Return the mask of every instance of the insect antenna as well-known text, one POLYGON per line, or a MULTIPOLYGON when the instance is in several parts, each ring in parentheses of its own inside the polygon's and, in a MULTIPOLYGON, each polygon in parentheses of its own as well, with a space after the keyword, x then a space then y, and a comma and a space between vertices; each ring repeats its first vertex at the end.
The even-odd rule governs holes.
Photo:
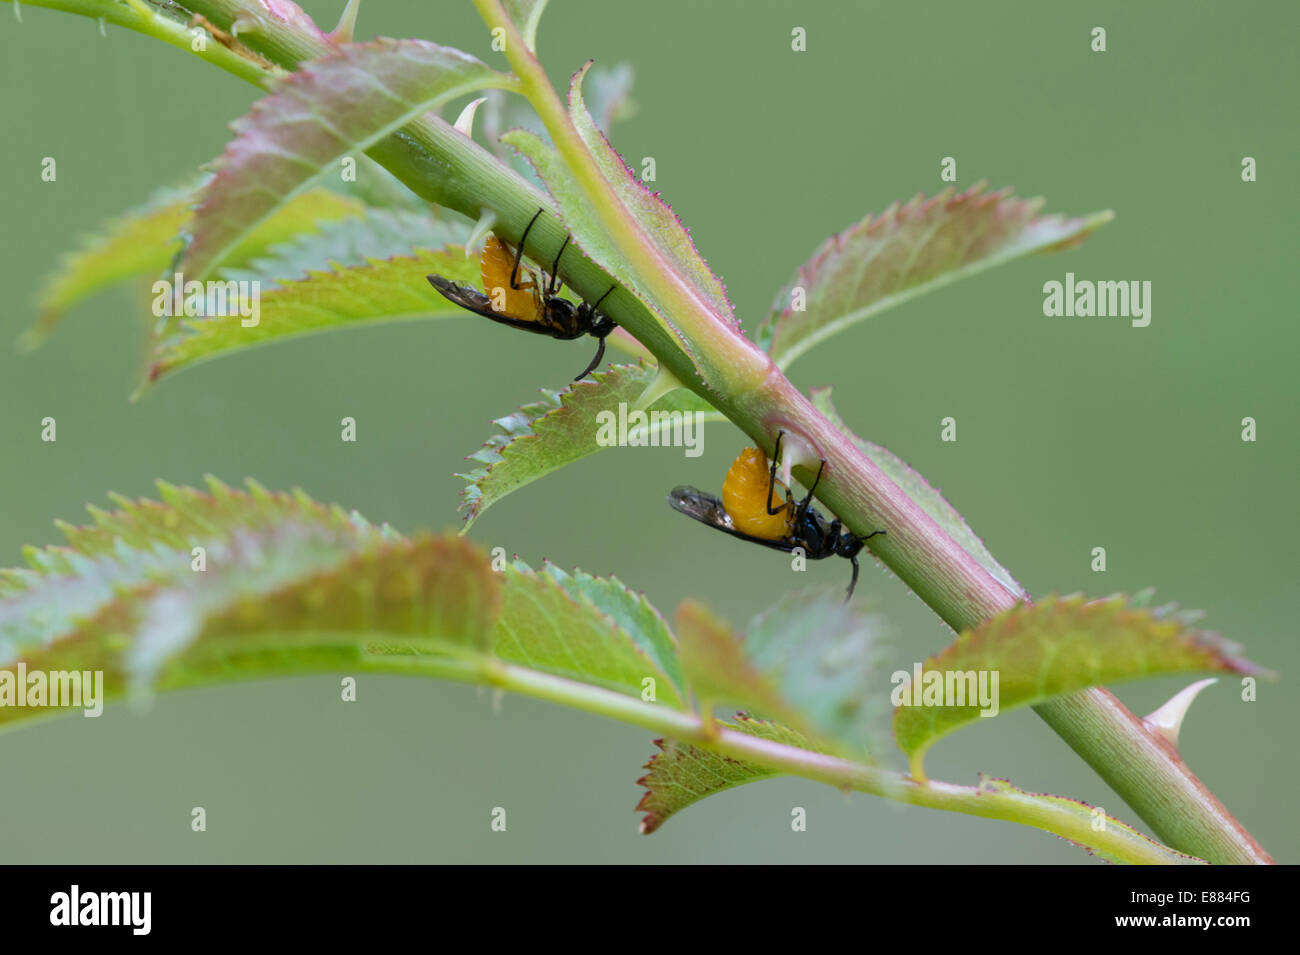
MULTIPOLYGON (((598 347, 594 357, 591 362, 583 372, 574 379, 575 382, 589 375, 602 359, 605 351, 605 337, 616 327, 610 320, 604 328, 593 328, 592 333, 598 340, 598 347)), ((598 310, 600 305, 612 292, 616 286, 612 286, 600 297, 594 305, 590 306, 590 313, 595 314, 598 310)), ((558 266, 558 255, 556 262, 558 266)))
POLYGON ((605 339, 603 336, 598 338, 598 347, 594 357, 584 371, 573 379, 576 382, 589 375, 600 362, 603 357, 605 349, 605 339))

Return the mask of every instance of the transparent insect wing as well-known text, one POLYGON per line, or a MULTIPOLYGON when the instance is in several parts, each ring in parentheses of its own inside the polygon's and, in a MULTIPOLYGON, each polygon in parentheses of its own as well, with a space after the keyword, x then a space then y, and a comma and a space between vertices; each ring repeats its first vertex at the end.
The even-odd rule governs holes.
POLYGON ((727 530, 734 529, 731 519, 720 500, 712 495, 690 486, 680 486, 673 489, 668 496, 668 502, 674 509, 703 523, 727 530))

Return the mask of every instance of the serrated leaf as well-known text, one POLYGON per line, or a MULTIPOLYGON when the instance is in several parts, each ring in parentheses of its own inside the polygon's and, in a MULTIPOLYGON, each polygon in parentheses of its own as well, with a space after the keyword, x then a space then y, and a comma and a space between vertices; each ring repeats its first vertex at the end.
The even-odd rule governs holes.
POLYGON ((827 240, 776 298, 756 337, 781 368, 821 341, 892 306, 956 280, 1034 252, 1054 251, 1077 244, 1114 216, 1108 211, 1077 218, 1039 215, 1044 199, 1016 199, 1009 189, 985 194, 983 181, 960 195, 951 187, 928 200, 920 195, 904 205, 896 203, 879 216, 868 218, 827 240), (806 291, 805 310, 793 311, 791 294, 796 286, 806 291))
MULTIPOLYGON (((781 775, 778 771, 759 766, 675 740, 655 739, 654 744, 662 751, 654 754, 644 767, 649 772, 636 782, 647 789, 634 811, 646 813, 639 829, 644 835, 654 832, 673 814, 709 796, 747 783, 781 775)), ((786 745, 808 748, 807 740, 800 734, 786 727, 740 714, 734 723, 719 721, 723 727, 786 745)))
POLYGON ((504 571, 503 608, 494 636, 493 651, 503 660, 641 697, 647 679, 654 680, 656 703, 676 708, 684 706, 680 678, 673 679, 678 670, 673 638, 661 616, 615 580, 604 581, 582 574, 571 577, 549 565, 539 574, 518 559, 504 571))
POLYGON ((603 177, 612 186, 620 201, 637 222, 658 253, 677 276, 685 278, 710 307, 716 318, 739 330, 739 325, 723 284, 712 272, 696 249, 687 229, 658 194, 650 192, 614 149, 587 109, 582 92, 583 81, 591 65, 590 61, 573 76, 569 92, 569 112, 574 125, 587 147, 603 177))
MULTIPOLYGON (((367 207, 373 209, 382 209, 398 212, 427 213, 429 209, 429 202, 417 195, 386 168, 367 155, 363 154, 357 156, 356 178, 331 182, 331 188, 341 193, 359 200, 367 207)), ((443 215, 456 215, 453 211, 445 208, 438 211, 443 215)))
MULTIPOLYGON (((255 484, 237 491, 211 479, 209 491, 160 484, 161 500, 117 500, 116 511, 92 509, 93 523, 82 527, 63 526, 69 545, 27 550, 30 569, 0 571, 0 670, 11 685, 20 665, 27 671, 102 670, 106 696, 272 674, 326 671, 418 672, 428 659, 460 659, 470 667, 465 678, 483 680, 495 659, 632 695, 648 704, 682 708, 682 679, 673 636, 654 607, 617 581, 549 567, 537 574, 520 562, 495 573, 484 554, 462 538, 422 535, 409 539, 341 509, 318 504, 300 492, 272 493, 255 484)), ((0 725, 58 710, 0 705, 0 725)))
POLYGON ((725 702, 776 720, 804 735, 815 744, 861 759, 876 751, 879 726, 888 707, 886 681, 880 669, 885 628, 883 618, 844 601, 840 590, 815 589, 787 594, 748 625, 743 638, 697 604, 689 601, 680 606, 675 622, 686 683, 704 706, 725 702))
POLYGON ((507 15, 516 26, 524 40, 525 44, 530 51, 536 51, 536 34, 540 18, 549 0, 503 0, 503 7, 507 15))
MULTIPOLYGON (((956 690, 957 674, 984 674, 998 713, 1082 689, 1140 677, 1199 672, 1262 674, 1261 670, 1238 655, 1239 647, 1211 633, 1190 628, 1175 607, 1135 607, 1123 595, 1092 601, 1076 596, 1051 597, 1034 604, 1021 604, 958 636, 954 643, 922 666, 921 692, 937 680, 938 689, 951 673, 956 690)), ((894 731, 897 742, 911 762, 913 777, 924 778, 922 767, 925 752, 940 738, 979 719, 986 710, 977 699, 960 706, 950 704, 957 698, 952 694, 921 705, 895 705, 894 731)), ((911 676, 905 685, 895 688, 904 700, 914 700, 911 676)))
MULTIPOLYGON (((105 680, 114 691, 148 686, 201 636, 207 623, 226 608, 235 608, 246 620, 255 606, 259 614, 278 593, 295 582, 333 571, 354 556, 395 546, 399 539, 388 530, 373 526, 357 515, 317 505, 301 494, 272 494, 253 484, 248 491, 235 491, 213 480, 209 493, 161 484, 162 501, 119 501, 120 509, 111 513, 93 509, 94 525, 64 528, 70 546, 28 551, 32 571, 10 573, 0 597, 0 666, 23 660, 30 668, 105 669, 105 680), (204 548, 204 570, 194 570, 194 547, 204 548)), ((0 708, 0 721, 22 715, 0 708)))
MULTIPOLYGON (((545 188, 533 166, 517 149, 508 147, 501 137, 508 130, 523 129, 537 136, 548 146, 553 146, 544 125, 525 98, 490 89, 486 95, 487 101, 481 111, 483 139, 487 148, 524 178, 540 188, 545 188)), ((589 94, 590 110, 602 129, 608 133, 615 122, 635 116, 637 105, 631 96, 634 73, 630 64, 621 62, 608 67, 601 64, 593 66, 584 85, 589 94)))
POLYGON ((438 250, 451 245, 463 246, 470 224, 458 216, 455 221, 431 214, 426 207, 422 210, 400 209, 367 209, 359 216, 325 224, 316 233, 306 233, 272 247, 238 267, 222 269, 223 278, 239 281, 259 281, 264 292, 291 280, 305 279, 310 273, 362 266, 371 261, 411 255, 415 250, 438 250))
POLYGON ((165 375, 219 355, 305 334, 390 321, 445 316, 461 317, 470 314, 431 289, 425 275, 435 272, 456 281, 476 283, 480 264, 455 245, 435 251, 427 250, 350 268, 309 274, 305 279, 285 283, 261 295, 257 324, 245 328, 241 314, 184 319, 180 328, 157 341, 148 379, 150 383, 165 375))
POLYGON ((682 350, 698 363, 701 356, 677 327, 664 297, 676 297, 690 304, 693 319, 705 330, 716 324, 741 331, 723 286, 694 248, 688 232, 659 196, 648 191, 615 152, 587 110, 582 95, 582 79, 591 65, 589 61, 572 79, 569 96, 569 116, 591 162, 581 181, 565 163, 557 151, 541 136, 525 129, 514 129, 500 139, 527 157, 555 201, 575 245, 640 300, 682 350), (604 225, 599 208, 620 221, 622 231, 631 237, 628 251, 621 247, 604 225), (658 281, 672 286, 669 292, 658 281), (653 274, 659 281, 646 279, 653 274))
MULTIPOLYGON (((542 390, 543 399, 493 422, 502 430, 467 460, 479 461, 483 466, 461 475, 469 482, 463 492, 461 509, 465 514, 464 532, 488 508, 514 491, 569 464, 614 445, 602 442, 602 414, 607 428, 619 419, 621 404, 632 414, 632 406, 654 379, 657 369, 641 363, 634 365, 615 365, 558 391, 542 390)), ((646 441, 657 440, 674 425, 671 415, 705 414, 701 420, 722 420, 722 416, 695 394, 680 388, 654 401, 648 409, 646 441)))
POLYGON ((271 94, 254 104, 249 114, 232 124, 236 135, 217 164, 215 177, 207 186, 192 224, 193 239, 182 258, 183 270, 189 279, 206 277, 223 262, 241 238, 328 168, 347 156, 359 154, 420 115, 462 94, 513 82, 465 53, 423 41, 382 39, 371 43, 343 44, 325 58, 301 63, 296 71, 278 82, 271 94))
POLYGON ((648 601, 643 594, 633 592, 615 577, 600 578, 576 569, 570 575, 549 562, 544 570, 574 599, 586 603, 614 622, 657 667, 669 677, 679 696, 685 685, 675 639, 662 615, 648 601))
POLYGON ((862 439, 848 429, 832 404, 830 387, 810 390, 810 398, 818 410, 935 521, 957 543, 974 559, 978 562, 1014 596, 1025 599, 1028 595, 1025 590, 997 560, 961 516, 943 496, 939 489, 931 487, 926 479, 900 458, 884 447, 862 439))
MULTIPOLYGON (((1033 793, 1017 788, 1006 779, 981 777, 980 786, 981 791, 1019 798, 1022 802, 1020 821, 1034 818, 1038 806, 1059 810, 1063 809, 1075 816, 1090 829, 1095 829, 1101 820, 1107 828, 1122 829, 1149 846, 1165 858, 1162 864, 1183 865, 1205 864, 1204 860, 1178 852, 1157 842, 1111 815, 1098 812, 1097 808, 1085 802, 1044 793, 1033 793)), ((1066 839, 1091 854, 1111 863, 1124 864, 1130 860, 1118 858, 1095 846, 1066 839)))
POLYGON ((634 70, 630 63, 620 62, 608 67, 598 64, 591 66, 584 85, 589 112, 600 129, 608 136, 615 122, 627 120, 636 114, 637 105, 631 96, 634 79, 634 70))
MULTIPOLYGON (((157 277, 170 265, 179 249, 179 235, 191 215, 197 186, 184 189, 166 189, 138 207, 102 224, 95 234, 84 237, 78 250, 63 255, 54 271, 45 277, 34 302, 39 312, 37 323, 22 339, 23 347, 32 348, 42 343, 67 310, 101 290, 133 277, 157 277)), ((316 229, 321 224, 359 215, 363 209, 361 202, 321 188, 297 196, 245 237, 227 259, 232 267, 266 252, 267 248, 316 229)))
POLYGON ((514 129, 501 136, 501 141, 515 148, 528 160, 556 203, 574 245, 633 293, 684 351, 692 352, 681 333, 665 315, 652 293, 604 230, 589 206, 585 193, 556 151, 539 135, 525 129, 514 129))

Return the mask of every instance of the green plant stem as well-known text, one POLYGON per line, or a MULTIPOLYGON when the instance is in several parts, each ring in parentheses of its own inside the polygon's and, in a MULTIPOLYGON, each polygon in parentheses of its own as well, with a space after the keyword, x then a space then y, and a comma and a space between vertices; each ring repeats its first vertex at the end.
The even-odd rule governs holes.
POLYGON ((211 37, 206 37, 203 50, 194 50, 195 28, 169 16, 139 0, 119 0, 113 3, 102 0, 21 0, 21 6, 47 8, 98 19, 144 34, 186 51, 255 85, 266 87, 270 78, 284 71, 267 67, 237 53, 211 37))
POLYGON ((1131 864, 1167 864, 1175 860, 1168 849, 1114 820, 1101 831, 1095 830, 1093 817, 1084 807, 1061 805, 1028 794, 934 782, 921 785, 901 773, 768 740, 723 727, 692 714, 645 702, 638 698, 492 659, 388 655, 367 657, 363 668, 384 672, 425 675, 462 682, 482 684, 619 720, 750 764, 832 785, 843 790, 854 790, 918 806, 1019 823, 1038 828, 1131 864))
MULTIPOLYGON (((804 438, 828 463, 817 496, 859 534, 884 526, 890 534, 871 540, 871 550, 955 630, 966 629, 1014 605, 1019 597, 1007 591, 849 441, 845 439, 769 361, 761 385, 731 394, 709 389, 682 348, 652 314, 627 294, 612 300, 611 316, 652 352, 663 367, 711 403, 771 454, 776 431, 783 427, 804 438)), ((1220 863, 1269 862, 1269 856, 1169 748, 1109 692, 1098 688, 1040 705, 1035 709, 1167 843, 1180 851, 1220 863)), ((554 203, 472 141, 442 121, 426 116, 368 151, 419 196, 475 219, 488 209, 496 213, 499 233, 515 241, 538 207, 555 213, 554 203)), ((310 32, 269 15, 257 0, 188 0, 188 6, 225 30, 239 17, 241 42, 286 69, 330 51, 320 31, 310 32)), ((564 279, 580 293, 592 300, 608 288, 609 278, 584 255, 565 257, 564 279)), ((544 216, 530 237, 539 255, 553 254, 564 238, 561 225, 544 216)), ((728 357, 712 356, 713 364, 725 367, 728 357)), ((534 86, 546 77, 535 74, 527 78, 534 86)), ((552 136, 562 140, 565 131, 552 129, 552 136)))
POLYGON ((505 55, 534 108, 550 134, 558 152, 588 198, 623 257, 637 265, 637 276, 698 353, 725 360, 732 373, 731 388, 746 386, 760 380, 771 362, 767 355, 728 323, 727 318, 717 314, 692 285, 682 279, 645 234, 643 227, 619 199, 612 184, 601 174, 594 158, 541 65, 498 0, 474 0, 478 10, 490 27, 502 29, 505 40, 505 55))
MULTIPOLYGON (((1022 596, 1009 591, 962 548, 872 462, 825 419, 770 361, 760 386, 748 389, 745 382, 701 393, 771 454, 774 434, 783 429, 799 435, 817 451, 815 458, 827 461, 818 496, 860 535, 883 526, 891 533, 873 540, 872 551, 955 629, 963 630, 1015 605, 1022 596)), ((1101 774, 1165 840, 1176 846, 1212 846, 1217 858, 1239 862, 1272 861, 1176 754, 1106 690, 1095 689, 1038 705, 1035 710, 1101 774)), ((484 21, 506 33, 506 55, 530 100, 606 228, 629 260, 635 262, 647 244, 597 169, 562 102, 498 0, 474 0, 484 21)), ((659 278, 657 290, 677 308, 671 318, 688 333, 708 328, 709 336, 691 335, 691 345, 717 367, 719 357, 752 370, 755 360, 751 343, 718 341, 729 330, 701 301, 677 292, 666 279, 659 278), (718 348, 729 349, 728 355, 716 356, 718 348), (683 317, 694 310, 693 322, 683 317)), ((639 276, 651 286, 665 269, 664 264, 651 262, 639 276)), ((812 475, 804 468, 805 486, 812 475)))

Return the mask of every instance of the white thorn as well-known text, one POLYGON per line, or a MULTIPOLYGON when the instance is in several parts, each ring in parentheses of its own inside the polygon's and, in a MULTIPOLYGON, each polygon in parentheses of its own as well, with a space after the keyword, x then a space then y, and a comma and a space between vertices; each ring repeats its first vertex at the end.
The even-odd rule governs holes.
POLYGON ((19 0, 13 0, 13 9, 17 22, 21 24, 23 23, 19 0))
POLYGON ((99 31, 102 37, 107 37, 106 28, 106 22, 104 17, 98 17, 99 31))
POLYGON ((242 34, 256 34, 259 30, 259 26, 256 19, 243 13, 237 14, 231 25, 230 30, 231 36, 237 38, 242 34))
POLYGON ((1177 748, 1179 735, 1184 718, 1194 699, 1206 687, 1216 682, 1218 678, 1208 678, 1192 684, 1173 696, 1164 704, 1143 719, 1144 724, 1152 731, 1160 734, 1177 748))
POLYGON ((492 710, 494 715, 498 715, 502 712, 504 700, 507 692, 502 688, 497 688, 493 690, 492 699, 492 710))
POLYGON ((488 234, 492 232, 496 222, 496 213, 489 209, 485 209, 479 218, 465 242, 465 257, 470 258, 472 250, 478 247, 488 234))
POLYGON ((783 482, 788 488, 791 484, 791 472, 793 467, 802 465, 816 472, 821 463, 821 458, 808 442, 793 432, 786 430, 781 440, 781 459, 779 463, 779 473, 783 482))
POLYGON ((358 13, 360 0, 349 0, 334 30, 327 35, 331 43, 338 44, 352 42, 358 13))
POLYGON ((486 97, 481 97, 467 104, 463 109, 454 124, 455 128, 468 137, 472 137, 472 130, 474 118, 479 106, 486 101, 486 97))
POLYGON ((646 409, 660 398, 669 393, 685 386, 666 366, 660 365, 655 376, 632 405, 632 410, 640 411, 646 409))

